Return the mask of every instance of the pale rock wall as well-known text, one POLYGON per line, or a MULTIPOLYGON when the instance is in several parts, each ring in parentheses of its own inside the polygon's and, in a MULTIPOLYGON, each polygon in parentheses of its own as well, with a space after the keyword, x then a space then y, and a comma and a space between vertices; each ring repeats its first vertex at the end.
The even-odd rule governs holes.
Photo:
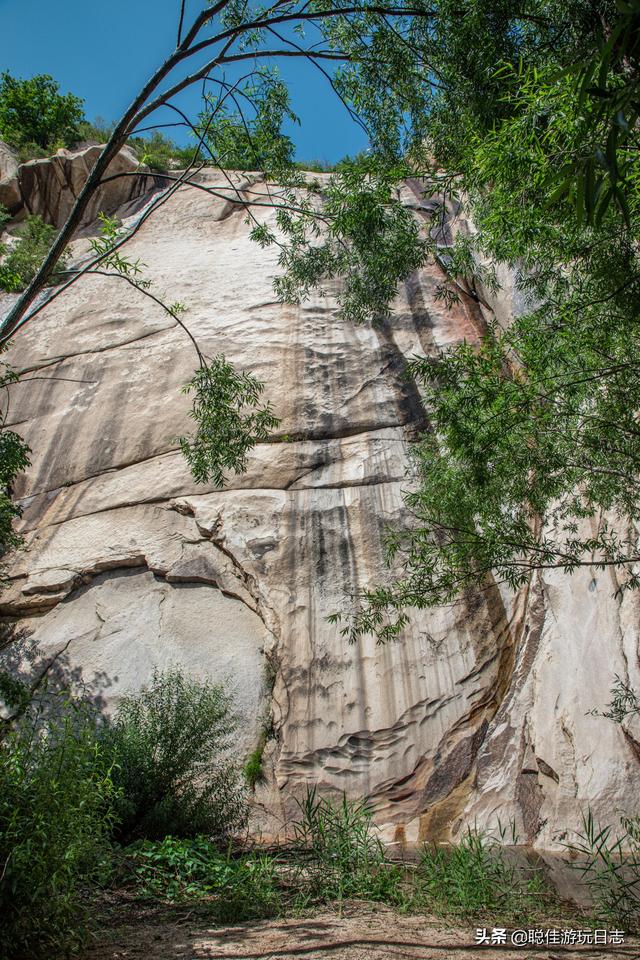
MULTIPOLYGON (((189 306, 185 319, 206 355, 222 353, 266 382, 266 393, 282 422, 274 442, 258 445, 249 458, 249 470, 221 491, 194 484, 174 439, 189 428, 188 401, 178 390, 190 377, 197 359, 185 335, 156 307, 121 281, 88 276, 16 336, 11 362, 30 373, 12 389, 11 418, 33 448, 33 463, 16 492, 23 502, 26 548, 12 560, 10 588, 2 595, 2 613, 24 625, 45 658, 57 654, 111 708, 119 695, 146 683, 154 666, 178 661, 194 673, 231 679, 244 720, 243 750, 250 751, 267 716, 275 732, 266 749, 267 783, 257 788, 255 830, 279 833, 307 785, 369 797, 387 839, 408 840, 455 835, 467 822, 492 827, 513 818, 521 835, 543 847, 555 844, 557 832, 577 826, 583 805, 605 818, 635 810, 639 744, 619 727, 586 711, 604 707, 615 672, 639 685, 637 600, 615 601, 609 575, 545 576, 514 598, 495 589, 450 607, 414 614, 400 642, 380 647, 370 636, 350 646, 326 617, 347 604, 344 596, 385 579, 382 553, 385 524, 403 521, 402 490, 409 485, 407 446, 427 419, 415 389, 401 376, 408 356, 477 336, 483 316, 461 307, 449 311, 433 297, 438 274, 428 268, 406 281, 398 295, 394 321, 376 328, 354 327, 338 320, 332 289, 297 308, 276 303, 271 286, 277 255, 252 244, 243 211, 195 189, 183 188, 137 234, 128 251, 144 261, 157 290, 189 306)), ((216 173, 201 174, 207 187, 216 187, 216 173)), ((252 178, 237 177, 238 189, 249 189, 252 178)), ((405 199, 417 206, 415 184, 405 199)))

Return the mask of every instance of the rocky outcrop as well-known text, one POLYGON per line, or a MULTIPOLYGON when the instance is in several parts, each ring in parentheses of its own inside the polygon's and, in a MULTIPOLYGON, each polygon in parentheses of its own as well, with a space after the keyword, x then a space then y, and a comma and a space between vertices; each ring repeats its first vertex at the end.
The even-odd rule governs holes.
POLYGON ((19 164, 16 155, 9 145, 0 140, 0 181, 16 176, 19 164))
POLYGON ((10 214, 15 215, 21 207, 21 196, 17 176, 19 165, 18 160, 12 149, 0 140, 0 206, 4 207, 10 214))
MULTIPOLYGON (((327 616, 349 604, 348 595, 384 580, 383 545, 385 525, 404 521, 402 492, 411 482, 407 446, 427 420, 420 398, 403 375, 406 358, 477 336, 483 321, 476 307, 448 309, 434 297, 439 274, 426 268, 399 289, 393 323, 369 329, 339 322, 332 288, 296 308, 275 302, 271 285, 277 254, 251 243, 243 209, 185 186, 131 240, 129 256, 143 260, 157 289, 189 307, 184 317, 205 355, 222 354, 262 379, 281 423, 277 437, 252 451, 246 472, 221 491, 195 484, 177 448, 176 436, 189 429, 188 399, 179 393, 195 366, 195 355, 183 332, 152 303, 123 283, 100 276, 85 277, 16 337, 11 360, 25 375, 13 389, 11 416, 33 449, 33 465, 16 490, 24 509, 25 549, 12 560, 10 586, 1 597, 3 615, 19 622, 45 659, 57 658, 110 707, 122 692, 146 683, 154 664, 183 663, 192 671, 229 680, 244 716, 244 750, 256 743, 266 715, 274 732, 265 749, 266 783, 257 789, 258 826, 267 832, 283 831, 295 797, 309 784, 368 798, 388 839, 444 838, 472 822, 491 827, 513 820, 520 835, 545 848, 557 842, 558 834, 579 824, 581 806, 606 819, 635 811, 639 754, 625 730, 589 710, 604 708, 615 672, 639 685, 637 599, 616 600, 610 575, 545 575, 515 597, 495 588, 446 608, 413 614, 400 642, 380 647, 371 636, 351 646, 327 616)), ((212 171, 202 173, 205 184, 224 194, 225 183, 212 171)), ((262 189, 237 178, 238 190, 262 189)))
MULTIPOLYGON (((0 151, 0 202, 14 217, 24 212, 41 216, 45 221, 59 228, 64 224, 74 203, 102 149, 101 145, 92 145, 76 151, 61 149, 52 157, 33 160, 18 166, 14 158, 11 164, 4 155, 13 156, 2 143, 0 151)), ((81 227, 96 221, 99 212, 111 215, 127 203, 146 193, 153 185, 153 178, 129 176, 133 173, 148 173, 148 168, 140 165, 133 151, 128 147, 123 147, 110 164, 106 177, 120 177, 105 183, 97 190, 83 217, 81 227)))

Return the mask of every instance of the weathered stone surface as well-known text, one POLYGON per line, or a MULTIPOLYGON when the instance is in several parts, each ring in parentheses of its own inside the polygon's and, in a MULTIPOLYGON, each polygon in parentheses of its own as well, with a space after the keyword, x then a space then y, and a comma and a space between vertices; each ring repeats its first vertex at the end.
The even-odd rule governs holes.
POLYGON ((0 181, 9 178, 15 177, 17 173, 19 164, 17 157, 14 151, 9 145, 0 140, 0 181))
POLYGON ((0 180, 0 206, 4 207, 13 217, 22 209, 22 196, 19 183, 17 177, 9 177, 0 180))
POLYGON ((619 816, 637 812, 637 789, 640 748, 633 730, 591 713, 606 711, 616 674, 637 690, 640 686, 638 663, 640 611, 636 595, 614 598, 618 585, 611 572, 580 570, 570 580, 558 570, 537 576, 526 596, 521 619, 524 627, 509 687, 478 754, 476 783, 464 816, 488 825, 515 820, 521 837, 547 847, 566 837, 567 831, 580 826, 582 814, 591 809, 602 822, 617 823, 619 816))
MULTIPOLYGON (((262 379, 281 423, 278 436, 251 453, 248 471, 221 491, 195 485, 177 451, 176 436, 189 430, 188 401, 178 390, 190 377, 197 358, 186 336, 150 302, 117 280, 91 276, 70 290, 17 336, 11 362, 31 372, 13 388, 11 415, 33 450, 33 465, 16 490, 23 501, 26 548, 12 561, 12 584, 1 598, 3 613, 22 618, 46 656, 63 655, 110 704, 123 688, 146 682, 153 664, 178 659, 194 671, 237 679, 248 747, 266 709, 272 714, 275 736, 265 751, 271 778, 256 794, 265 830, 283 830, 295 796, 310 784, 369 798, 389 840, 449 836, 467 822, 495 827, 499 816, 541 847, 553 846, 558 832, 578 826, 582 807, 604 818, 636 809, 637 735, 587 711, 605 709, 615 672, 639 687, 637 600, 615 601, 609 575, 545 576, 514 598, 496 588, 447 608, 413 614, 401 642, 382 647, 369 637, 352 646, 326 617, 347 604, 346 596, 385 579, 382 550, 385 524, 403 519, 402 490, 410 484, 407 445, 427 419, 419 397, 402 375, 407 356, 477 336, 484 318, 471 308, 448 310, 433 297, 439 274, 424 269, 399 290, 394 322, 377 328, 352 327, 337 320, 331 290, 297 308, 275 303, 270 281, 277 270, 276 253, 252 245, 243 210, 194 189, 182 188, 132 239, 128 253, 143 260, 157 290, 189 305, 185 319, 206 355, 221 353, 262 379), (275 681, 265 704, 264 661, 275 681)), ((219 192, 225 184, 210 170, 202 178, 219 192)), ((419 205, 417 186, 407 185, 407 202, 419 205)), ((239 191, 261 185, 238 177, 239 191)))
POLYGON ((116 706, 120 695, 138 689, 150 680, 154 667, 161 669, 177 664, 196 676, 204 674, 226 683, 244 720, 240 732, 246 752, 251 750, 263 706, 265 629, 257 615, 210 584, 190 582, 176 586, 156 577, 147 569, 114 569, 97 575, 93 581, 75 593, 72 602, 62 602, 43 620, 34 621, 31 638, 44 660, 59 657, 70 671, 78 671, 78 679, 111 710, 116 706), (215 624, 215 629, 202 629, 205 624, 215 624))
POLYGON ((13 150, 4 142, 0 140, 0 204, 13 215, 18 211, 22 204, 22 200, 17 175, 19 163, 13 150))
MULTIPOLYGON (((75 151, 61 149, 52 157, 33 160, 19 166, 11 167, 0 183, 0 200, 14 215, 23 206, 27 213, 40 215, 47 222, 59 228, 63 225, 89 173, 103 147, 94 145, 75 151)), ((143 195, 155 186, 154 179, 150 177, 136 177, 127 175, 106 183, 97 190, 83 217, 81 227, 96 220, 98 213, 112 214, 126 203, 143 195)), ((123 147, 113 159, 107 171, 107 177, 125 174, 148 172, 148 168, 140 165, 130 147, 123 147)), ((4 161, 0 155, 0 168, 4 161)))

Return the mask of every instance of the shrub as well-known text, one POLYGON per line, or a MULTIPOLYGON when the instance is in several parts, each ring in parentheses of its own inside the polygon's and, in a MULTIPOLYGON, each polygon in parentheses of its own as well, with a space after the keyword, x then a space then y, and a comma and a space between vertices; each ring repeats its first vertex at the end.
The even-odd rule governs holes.
POLYGON ((83 117, 83 100, 69 93, 65 95, 59 94, 59 86, 53 78, 47 75, 40 75, 24 80, 18 80, 5 71, 0 78, 0 138, 17 148, 31 143, 42 150, 49 150, 57 146, 69 146, 78 139, 79 124, 83 117))
MULTIPOLYGON (((19 230, 17 242, 10 249, 0 244, 0 255, 6 254, 0 263, 0 289, 10 292, 19 292, 25 289, 38 271, 56 236, 56 229, 43 221, 41 217, 33 215, 28 217, 19 230)), ((58 270, 52 279, 54 283, 61 279, 60 271, 64 269, 69 256, 65 253, 59 262, 58 270)))
MULTIPOLYGON (((154 131, 149 137, 137 137, 129 139, 129 144, 136 152, 141 163, 146 164, 152 170, 162 173, 166 173, 171 170, 185 168, 190 165, 196 152, 196 145, 180 147, 175 142, 158 131, 154 131)), ((200 150, 198 150, 198 162, 202 159, 200 150)))
POLYGON ((167 837, 160 841, 139 841, 128 848, 126 852, 130 872, 139 892, 169 900, 208 900, 208 909, 221 923, 273 916, 280 911, 281 901, 278 885, 275 860, 267 855, 233 857, 230 851, 224 856, 207 838, 181 839, 167 837))
POLYGON ((315 159, 317 160, 309 160, 295 161, 294 165, 296 169, 306 172, 330 173, 336 171, 336 164, 329 161, 315 159))
POLYGON ((187 677, 176 667, 163 673, 155 671, 149 687, 137 694, 123 699, 113 722, 104 734, 117 761, 115 780, 121 792, 117 807, 119 822, 117 838, 124 842, 142 838, 155 839, 167 836, 190 837, 205 834, 218 840, 224 839, 246 823, 246 802, 240 766, 230 750, 235 724, 230 698, 220 685, 187 677))
POLYGON ((51 155, 61 144, 52 144, 51 148, 45 149, 32 142, 25 142, 16 147, 18 160, 19 164, 23 164, 35 159, 44 159, 51 155))
MULTIPOLYGON (((40 719, 32 704, 0 742, 0 957, 47 956, 59 953, 67 954, 82 946, 89 924, 87 897, 108 871, 107 849, 113 822, 111 807, 115 794, 110 763, 97 738, 94 719, 84 707, 58 695, 53 714, 40 719)), ((8 687, 3 685, 3 695, 6 700, 8 687)))
POLYGON ((78 141, 95 141, 99 144, 103 144, 107 142, 115 127, 115 123, 106 121, 101 117, 96 117, 93 122, 83 120, 78 126, 78 141))

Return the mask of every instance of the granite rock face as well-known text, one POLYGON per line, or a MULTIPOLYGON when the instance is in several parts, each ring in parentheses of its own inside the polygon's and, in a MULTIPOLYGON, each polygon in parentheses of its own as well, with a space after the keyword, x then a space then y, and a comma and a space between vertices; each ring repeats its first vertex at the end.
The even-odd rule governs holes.
POLYGON ((16 213, 21 205, 21 196, 17 176, 19 165, 17 157, 11 147, 0 140, 0 205, 12 214, 16 213))
MULTIPOLYGON (((18 620, 45 661, 54 657, 112 707, 121 693, 144 685, 154 666, 177 661, 193 672, 230 680, 244 719, 242 749, 250 752, 267 717, 274 732, 266 747, 267 782, 256 791, 256 829, 280 833, 306 785, 368 797, 389 841, 449 837, 471 822, 491 828, 512 818, 522 839, 550 848, 589 805, 604 820, 635 811, 640 748, 636 734, 587 711, 605 709, 615 673, 640 687, 637 598, 615 599, 610 574, 541 577, 516 597, 494 589, 451 607, 414 613, 401 641, 384 647, 368 637, 351 646, 326 617, 348 603, 346 596, 387 577, 382 558, 385 525, 404 520, 402 491, 411 484, 407 447, 427 418, 416 392, 402 376, 407 356, 478 336, 484 318, 460 306, 450 310, 434 298, 438 273, 426 268, 399 289, 394 322, 377 328, 353 327, 336 319, 335 289, 296 308, 276 302, 271 287, 277 257, 251 243, 243 209, 185 186, 145 223, 128 249, 145 263, 155 289, 188 306, 185 320, 206 355, 220 353, 262 379, 281 423, 277 437, 253 450, 246 474, 232 478, 223 492, 194 484, 174 438, 189 429, 188 399, 179 392, 194 370, 196 355, 182 331, 156 307, 125 284, 99 276, 87 277, 34 320, 15 341, 10 361, 28 374, 14 389, 10 415, 33 449, 33 464, 16 491, 23 504, 26 547, 11 560, 11 584, 0 597, 3 615, 18 620)), ((212 170, 201 174, 207 187, 225 185, 212 170)), ((238 191, 260 188, 249 178, 236 178, 238 191)))
POLYGON ((14 151, 9 145, 0 140, 0 181, 15 176, 19 165, 17 157, 14 151))
MULTIPOLYGON (((32 160, 20 165, 5 144, 0 143, 0 202, 13 216, 23 213, 39 215, 48 223, 59 228, 63 225, 103 146, 93 145, 74 151, 62 148, 52 157, 32 160)), ((133 151, 125 146, 116 155, 108 168, 107 177, 119 177, 105 183, 95 194, 84 215, 81 226, 85 226, 96 220, 99 212, 111 215, 127 203, 149 191, 154 178, 134 177, 129 174, 148 172, 148 168, 140 165, 133 151)))

